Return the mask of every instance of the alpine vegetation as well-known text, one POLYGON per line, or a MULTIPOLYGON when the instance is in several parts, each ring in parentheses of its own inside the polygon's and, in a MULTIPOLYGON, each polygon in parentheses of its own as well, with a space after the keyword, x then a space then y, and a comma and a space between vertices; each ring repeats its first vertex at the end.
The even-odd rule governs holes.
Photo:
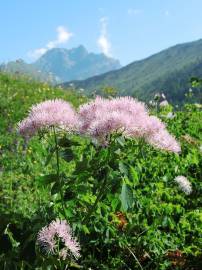
POLYGON ((39 252, 39 261, 43 260, 44 265, 51 265, 51 269, 70 269, 74 268, 97 269, 126 269, 126 263, 128 269, 143 269, 153 263, 152 269, 158 269, 161 262, 168 266, 170 253, 174 254, 180 250, 180 255, 184 251, 176 235, 176 219, 179 224, 179 230, 183 232, 185 237, 183 221, 187 225, 184 207, 185 201, 189 199, 192 188, 191 183, 184 177, 175 175, 189 173, 181 163, 183 157, 184 143, 180 144, 172 132, 181 140, 180 132, 172 128, 178 119, 178 111, 174 120, 163 118, 169 126, 160 119, 162 111, 166 108, 159 108, 160 113, 156 112, 156 116, 149 111, 145 104, 131 97, 123 97, 107 98, 98 97, 77 107, 73 107, 70 103, 61 99, 51 99, 32 106, 26 118, 18 124, 18 133, 25 138, 36 137, 29 141, 29 145, 37 144, 36 159, 38 158, 37 152, 41 151, 41 169, 37 169, 33 174, 38 186, 45 186, 48 193, 46 220, 54 220, 38 232, 41 227, 37 226, 37 247, 41 247, 45 252, 39 252), (175 183, 185 192, 179 192, 178 188, 173 188, 167 179, 175 179, 175 183), (39 173, 42 169, 43 174, 39 173))
POLYGON ((175 178, 175 182, 179 185, 179 187, 184 193, 188 195, 191 194, 192 190, 192 186, 188 179, 184 176, 178 176, 175 178))

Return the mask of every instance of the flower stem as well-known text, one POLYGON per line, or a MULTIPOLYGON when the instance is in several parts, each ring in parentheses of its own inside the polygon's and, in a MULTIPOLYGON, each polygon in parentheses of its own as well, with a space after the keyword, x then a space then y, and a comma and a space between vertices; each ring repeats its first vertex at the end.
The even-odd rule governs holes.
POLYGON ((62 207, 63 213, 65 218, 67 219, 67 217, 65 211, 65 206, 64 199, 62 191, 62 185, 60 175, 60 170, 59 155, 59 149, 57 137, 55 129, 55 127, 53 127, 54 135, 55 142, 56 154, 57 171, 57 179, 59 184, 60 190, 60 194, 62 207))
MULTIPOLYGON (((97 197, 94 203, 89 209, 86 216, 84 218, 82 223, 84 224, 87 223, 91 215, 96 209, 98 203, 106 191, 107 177, 107 173, 105 173, 103 181, 98 193, 97 197)), ((109 147, 108 149, 107 160, 109 161, 111 157, 111 151, 109 147)), ((111 137, 110 140, 112 139, 111 137)))
POLYGON ((99 192, 95 201, 93 205, 90 207, 88 212, 86 216, 83 221, 83 223, 87 223, 87 222, 89 219, 91 215, 96 209, 96 207, 104 192, 104 191, 106 188, 107 177, 105 177, 101 186, 99 192))

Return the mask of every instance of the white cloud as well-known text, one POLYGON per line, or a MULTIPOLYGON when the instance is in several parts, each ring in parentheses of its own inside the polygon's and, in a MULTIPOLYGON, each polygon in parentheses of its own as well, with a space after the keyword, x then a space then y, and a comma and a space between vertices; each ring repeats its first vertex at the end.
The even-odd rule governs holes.
POLYGON ((141 9, 135 9, 129 8, 131 9, 127 9, 129 10, 127 11, 129 15, 137 15, 143 12, 142 11, 141 9))
POLYGON ((111 44, 108 38, 107 33, 107 27, 108 19, 105 17, 104 17, 100 19, 101 27, 101 32, 99 37, 97 41, 97 43, 102 52, 103 53, 107 56, 111 57, 111 44))
POLYGON ((51 41, 48 42, 44 47, 36 49, 32 51, 28 52, 28 56, 33 59, 35 60, 41 56, 50 49, 57 47, 58 45, 66 43, 73 35, 74 34, 70 32, 63 26, 58 26, 56 30, 57 32, 57 38, 55 40, 51 41))

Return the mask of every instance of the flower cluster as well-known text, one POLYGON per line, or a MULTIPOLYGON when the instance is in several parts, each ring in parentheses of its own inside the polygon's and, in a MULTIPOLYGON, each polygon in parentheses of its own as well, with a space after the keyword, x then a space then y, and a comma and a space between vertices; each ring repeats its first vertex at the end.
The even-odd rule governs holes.
POLYGON ((70 227, 65 220, 61 220, 57 219, 56 221, 52 221, 49 225, 44 227, 39 231, 37 239, 38 244, 48 253, 55 254, 57 254, 58 250, 58 240, 62 241, 64 247, 60 250, 58 255, 63 259, 66 259, 67 256, 73 255, 76 260, 80 257, 80 248, 79 244, 76 239, 72 236, 72 231, 70 227))
POLYGON ((158 118, 154 116, 150 116, 146 108, 143 103, 139 102, 131 97, 122 97, 110 99, 105 99, 98 96, 95 100, 81 106, 78 113, 79 115, 80 128, 79 129, 81 134, 86 134, 98 139, 102 141, 105 140, 108 135, 115 132, 121 132, 125 136, 133 137, 138 138, 144 138, 146 142, 147 142, 158 148, 174 152, 180 152, 180 147, 175 138, 168 133, 165 126, 158 118))
POLYGON ((62 127, 67 130, 76 131, 82 134, 90 136, 97 139, 103 143, 108 143, 107 139, 110 134, 117 132, 121 133, 125 136, 135 138, 143 138, 148 143, 160 149, 178 153, 180 151, 180 147, 174 137, 168 133, 164 124, 155 116, 150 116, 144 104, 131 97, 121 97, 110 99, 105 99, 98 96, 96 99, 84 105, 80 106, 78 113, 76 113, 69 103, 59 99, 46 101, 32 107, 28 116, 19 125, 19 133, 26 137, 32 136, 39 130, 52 126, 57 127, 62 127))
POLYGON ((175 182, 177 182, 177 185, 178 183, 180 189, 186 194, 188 195, 192 192, 192 188, 191 184, 188 179, 184 176, 178 176, 175 178, 175 182))
POLYGON ((70 130, 74 129, 77 123, 77 114, 69 103, 63 100, 59 99, 54 99, 56 100, 49 100, 45 101, 33 106, 32 107, 29 113, 28 117, 27 117, 21 122, 18 124, 19 133, 25 137, 30 137, 32 136, 38 131, 45 128, 54 126, 55 127, 62 127, 68 130, 70 130))

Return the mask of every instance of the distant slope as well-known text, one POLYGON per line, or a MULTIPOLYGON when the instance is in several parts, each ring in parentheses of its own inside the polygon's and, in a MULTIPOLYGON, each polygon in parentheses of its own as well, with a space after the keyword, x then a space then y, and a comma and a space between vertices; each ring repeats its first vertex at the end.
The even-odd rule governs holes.
POLYGON ((84 46, 80 45, 79 47, 69 50, 60 48, 55 48, 48 51, 38 60, 33 64, 36 68, 41 70, 47 73, 51 73, 58 78, 58 80, 62 81, 75 80, 79 80, 84 79, 113 70, 117 69, 121 67, 119 61, 108 57, 103 54, 98 54, 90 53, 86 50, 84 46))
MULTIPOLYGON (((93 77, 86 80, 73 82, 76 88, 84 88, 87 93, 90 93, 95 90, 99 93, 104 87, 109 86, 115 87, 120 95, 130 95, 135 96, 144 100, 149 100, 156 91, 163 91, 167 95, 169 100, 174 102, 179 101, 184 98, 184 93, 189 87, 189 81, 191 76, 198 76, 202 77, 202 39, 197 41, 181 44, 174 46, 140 61, 136 61, 118 70, 109 72, 102 75, 93 77)), ((69 84, 69 82, 62 85, 65 87, 69 84)))
POLYGON ((55 78, 55 77, 48 73, 44 72, 43 72, 36 67, 31 64, 28 64, 21 59, 19 59, 15 61, 11 61, 5 64, 1 64, 0 67, 0 71, 3 72, 10 74, 21 75, 19 76, 24 75, 30 77, 35 80, 40 81, 46 82, 53 83, 53 84, 57 82, 55 78))

